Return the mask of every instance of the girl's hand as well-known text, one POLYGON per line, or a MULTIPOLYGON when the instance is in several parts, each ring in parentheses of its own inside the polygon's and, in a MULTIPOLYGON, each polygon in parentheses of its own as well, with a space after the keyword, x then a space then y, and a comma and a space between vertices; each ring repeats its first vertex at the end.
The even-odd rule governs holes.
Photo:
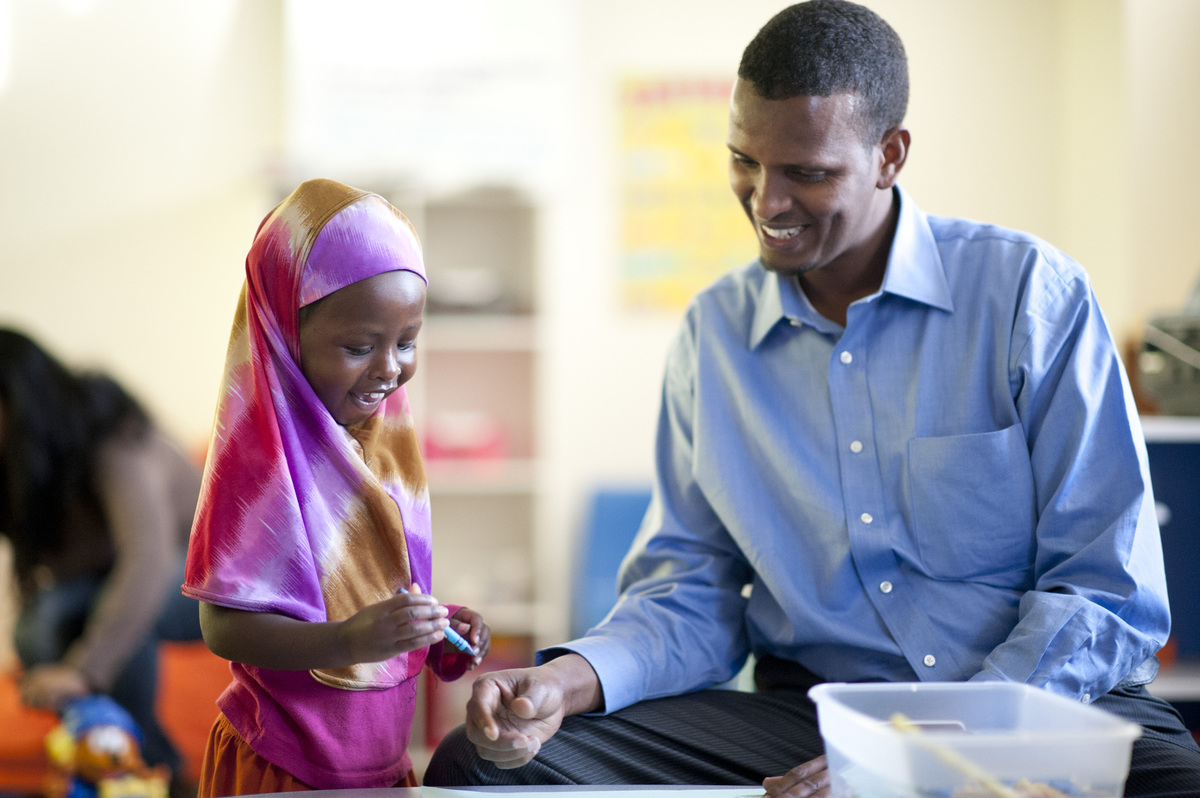
POLYGON ((443 631, 449 624, 447 609, 439 604, 434 597, 423 593, 415 583, 408 593, 399 593, 388 599, 365 608, 341 623, 339 631, 345 643, 351 662, 359 663, 384 661, 398 654, 431 645, 443 639, 443 631))
POLYGON ((477 655, 468 667, 468 670, 472 670, 481 663, 490 650, 490 628, 478 613, 466 607, 462 607, 454 615, 450 621, 455 630, 472 645, 477 655))

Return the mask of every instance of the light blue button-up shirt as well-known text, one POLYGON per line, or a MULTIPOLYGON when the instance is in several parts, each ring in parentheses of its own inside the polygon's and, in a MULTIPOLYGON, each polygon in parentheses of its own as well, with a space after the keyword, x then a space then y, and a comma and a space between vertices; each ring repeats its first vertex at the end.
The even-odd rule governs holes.
POLYGON ((603 686, 606 711, 719 683, 734 676, 750 651, 791 659, 832 681, 1011 679, 1084 700, 1105 693, 1124 679, 1149 681, 1170 628, 1161 549, 1140 425, 1116 347, 1081 266, 1031 235, 959 219, 926 216, 897 188, 900 215, 881 290, 850 305, 845 329, 817 314, 795 281, 768 271, 757 261, 724 277, 693 300, 668 358, 656 442, 656 481, 653 502, 620 576, 621 597, 607 620, 583 638, 543 654, 573 650, 589 660, 603 686))

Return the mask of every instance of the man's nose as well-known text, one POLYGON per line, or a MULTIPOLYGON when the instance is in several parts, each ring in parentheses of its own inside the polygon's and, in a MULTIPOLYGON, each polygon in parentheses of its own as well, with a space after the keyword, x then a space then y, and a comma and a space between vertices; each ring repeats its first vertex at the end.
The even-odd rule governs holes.
POLYGON ((763 169, 757 177, 755 185, 752 209, 757 217, 762 220, 769 220, 789 210, 792 205, 789 180, 763 169))

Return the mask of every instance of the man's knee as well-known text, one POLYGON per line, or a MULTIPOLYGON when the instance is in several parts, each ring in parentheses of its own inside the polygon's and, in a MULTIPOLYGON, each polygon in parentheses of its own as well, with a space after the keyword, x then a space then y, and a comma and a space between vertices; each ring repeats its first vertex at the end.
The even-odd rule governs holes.
POLYGON ((450 787, 475 786, 482 784, 474 767, 477 756, 475 748, 466 737, 465 727, 460 725, 445 736, 437 747, 426 770, 423 784, 430 786, 450 787))

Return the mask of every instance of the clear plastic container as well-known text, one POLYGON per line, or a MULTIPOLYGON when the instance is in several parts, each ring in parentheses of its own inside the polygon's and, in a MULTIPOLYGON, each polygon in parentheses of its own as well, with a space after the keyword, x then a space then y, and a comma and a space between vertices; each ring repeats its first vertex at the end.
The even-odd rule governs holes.
POLYGON ((998 682, 826 684, 808 691, 817 706, 819 729, 825 743, 835 798, 1020 798, 1062 795, 1095 798, 1120 798, 1128 772, 1132 745, 1142 728, 1105 711, 1027 685, 998 682), (904 717, 915 726, 904 729, 904 717))

